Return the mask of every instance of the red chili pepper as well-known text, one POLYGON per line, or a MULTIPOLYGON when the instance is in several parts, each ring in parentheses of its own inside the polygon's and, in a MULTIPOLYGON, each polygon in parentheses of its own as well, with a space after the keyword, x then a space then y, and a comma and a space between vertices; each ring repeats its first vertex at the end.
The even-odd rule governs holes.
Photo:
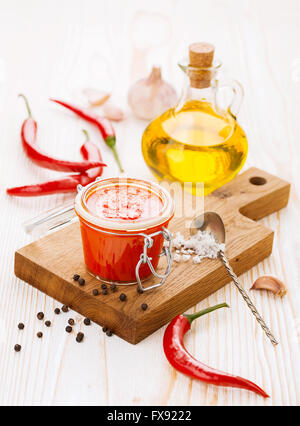
POLYGON ((77 185, 79 184, 84 186, 94 180, 89 178, 86 174, 77 174, 73 175, 69 175, 62 178, 44 182, 39 184, 10 188, 6 191, 8 195, 18 196, 23 197, 27 197, 47 195, 72 192, 76 191, 77 185))
POLYGON ((19 95, 24 98, 28 112, 29 117, 25 120, 22 126, 21 133, 22 144, 25 151, 27 155, 33 162, 39 166, 49 169, 57 171, 68 172, 78 172, 82 173, 89 169, 105 165, 101 162, 93 160, 94 161, 73 162, 61 160, 51 157, 42 152, 36 145, 37 131, 37 123, 32 117, 31 111, 27 100, 24 95, 19 95))
POLYGON ((54 102, 72 111, 78 116, 91 123, 97 126, 105 142, 111 149, 121 172, 124 172, 123 168, 120 161, 116 148, 116 138, 114 129, 110 121, 104 117, 94 114, 88 110, 80 108, 74 105, 56 99, 50 98, 50 101, 54 102))
MULTIPOLYGON (((89 140, 89 136, 87 131, 83 129, 83 131, 86 136, 86 142, 82 145, 80 150, 82 157, 86 160, 94 160, 99 159, 97 160, 102 161, 102 158, 100 150, 96 145, 89 140)), ((95 179, 103 174, 103 167, 98 167, 86 171, 85 174, 91 178, 91 179, 95 179)))
MULTIPOLYGON (((57 179, 34 185, 29 185, 7 189, 7 194, 15 196, 28 197, 54 194, 59 193, 75 192, 78 184, 84 186, 95 180, 95 178, 101 175, 104 167, 97 167, 80 174, 70 175, 57 179)), ((100 150, 96 145, 89 141, 87 132, 85 131, 88 140, 81 146, 81 155, 88 160, 102 161, 100 150)))
POLYGON ((262 389, 252 382, 237 376, 230 375, 207 366, 194 358, 187 350, 184 345, 184 337, 188 330, 190 330, 192 322, 197 318, 220 308, 225 307, 230 307, 226 304, 222 304, 204 310, 198 313, 190 315, 180 315, 174 318, 172 322, 168 326, 165 332, 163 341, 164 351, 167 358, 171 365, 178 371, 191 377, 207 383, 219 386, 241 388, 258 393, 265 398, 269 397, 262 389))

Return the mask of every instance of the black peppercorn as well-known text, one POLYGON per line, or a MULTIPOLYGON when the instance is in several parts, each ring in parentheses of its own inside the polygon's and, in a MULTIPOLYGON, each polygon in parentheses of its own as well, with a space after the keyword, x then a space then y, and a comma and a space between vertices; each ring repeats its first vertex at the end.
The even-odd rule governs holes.
POLYGON ((139 294, 143 294, 144 293, 143 289, 139 288, 140 287, 137 287, 137 291, 139 294))
POLYGON ((110 287, 111 291, 114 292, 117 290, 117 286, 114 284, 113 283, 110 287))
POLYGON ((108 294, 108 290, 107 289, 103 289, 102 292, 103 295, 107 295, 108 294))
POLYGON ((110 337, 113 335, 112 331, 110 330, 109 329, 106 333, 107 336, 110 337))
POLYGON ((92 293, 94 296, 98 296, 99 292, 97 289, 94 289, 92 293))
POLYGON ((21 330, 23 330, 25 326, 24 325, 23 323, 19 323, 18 325, 18 329, 21 330))
POLYGON ((102 330, 105 334, 108 330, 108 329, 105 325, 102 329, 102 330))
POLYGON ((59 308, 56 308, 54 311, 55 314, 58 315, 59 315, 61 311, 60 310, 59 308))
POLYGON ((47 320, 45 323, 46 327, 50 327, 51 325, 51 321, 47 320))
POLYGON ((64 313, 68 312, 69 310, 68 306, 67 305, 63 305, 61 309, 64 313))
POLYGON ((101 287, 103 290, 107 289, 107 285, 106 284, 102 284, 101 287))
POLYGON ((78 343, 82 342, 84 338, 84 334, 80 332, 77 334, 76 340, 78 343))
POLYGON ((121 301, 125 301, 127 297, 126 294, 122 293, 121 293, 119 297, 119 298, 121 301))
POLYGON ((73 279, 74 281, 78 281, 80 277, 80 275, 78 274, 74 274, 73 279))
POLYGON ((75 322, 74 319, 70 318, 68 321, 68 324, 72 326, 76 323, 75 322))
POLYGON ((91 322, 89 318, 85 318, 84 320, 84 324, 88 326, 92 323, 91 322))
POLYGON ((72 327, 70 326, 68 326, 65 328, 66 332, 71 333, 72 331, 72 327))
POLYGON ((41 320, 44 318, 44 313, 43 312, 39 312, 37 315, 37 317, 40 321, 41 320))
POLYGON ((17 344, 14 346, 14 350, 17 352, 20 352, 21 350, 21 345, 17 344))
POLYGON ((78 282, 80 286, 84 286, 85 284, 85 279, 81 278, 79 278, 78 282))
POLYGON ((38 338, 42 338, 43 337, 43 333, 42 332, 38 332, 37 335, 38 338))
POLYGON ((141 306, 142 310, 145 310, 143 311, 147 310, 148 306, 146 303, 143 303, 141 306))

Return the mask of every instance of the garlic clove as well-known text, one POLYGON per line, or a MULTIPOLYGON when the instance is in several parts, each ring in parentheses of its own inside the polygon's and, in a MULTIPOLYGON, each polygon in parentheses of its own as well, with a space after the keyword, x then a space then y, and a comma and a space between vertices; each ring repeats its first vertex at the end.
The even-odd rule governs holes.
POLYGON ((162 79, 160 67, 154 66, 149 76, 136 82, 129 90, 128 95, 128 103, 136 117, 140 119, 151 120, 155 118, 176 104, 177 96, 175 89, 169 84, 162 79))
POLYGON ((121 109, 117 107, 113 104, 109 102, 104 105, 102 109, 103 114, 107 119, 118 122, 118 121, 122 121, 124 118, 124 113, 121 109))
POLYGON ((92 88, 87 88, 82 90, 83 95, 86 97, 90 105, 90 106, 94 107, 103 105, 106 101, 110 98, 111 94, 105 91, 100 90, 92 88))
POLYGON ((258 278, 257 279, 252 286, 251 290, 264 290, 271 291, 272 293, 281 297, 283 297, 287 294, 287 290, 285 286, 282 281, 275 277, 271 276, 262 276, 258 278))

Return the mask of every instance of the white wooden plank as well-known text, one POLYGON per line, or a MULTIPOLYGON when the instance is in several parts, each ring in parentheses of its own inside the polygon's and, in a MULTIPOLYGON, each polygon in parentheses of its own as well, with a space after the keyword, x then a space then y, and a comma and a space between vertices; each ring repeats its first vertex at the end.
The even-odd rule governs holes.
MULTIPOLYGON (((300 8, 297 0, 272 0, 151 1, 55 0, 51 2, 0 0, 0 38, 5 41, 0 48, 0 110, 3 118, 0 122, 0 203, 1 207, 0 288, 0 404, 21 405, 103 404, 146 405, 152 404, 239 405, 300 405, 299 347, 300 331, 298 284, 299 280, 300 250, 297 232, 300 191, 299 146, 297 139, 300 129, 297 106, 300 100, 299 55, 298 51, 300 8), (87 124, 51 104, 46 99, 53 96, 81 101, 81 87, 98 84, 100 88, 112 87, 114 100, 126 110, 127 119, 117 126, 118 148, 126 169, 141 177, 152 178, 142 159, 139 142, 146 123, 135 120, 125 103, 128 87, 135 79, 146 74, 154 61, 162 64, 165 77, 179 89, 181 80, 176 64, 184 53, 188 43, 197 39, 213 41, 228 74, 244 83, 246 98, 239 118, 248 135, 250 149, 247 164, 263 168, 291 181, 293 185, 289 208, 262 221, 276 231, 273 256, 240 278, 248 290, 258 274, 273 274, 282 278, 289 288, 288 296, 283 301, 267 293, 252 293, 254 301, 282 343, 274 350, 262 334, 234 287, 229 285, 195 307, 193 311, 224 301, 230 304, 231 309, 217 312, 196 322, 186 341, 188 347, 195 356, 213 366, 252 379, 270 392, 272 398, 266 402, 256 395, 241 390, 221 389, 194 381, 175 372, 168 364, 162 352, 163 328, 135 347, 115 337, 108 340, 97 326, 85 327, 76 312, 54 316, 53 310, 57 303, 13 277, 13 254, 15 249, 30 241, 21 228, 22 221, 72 198, 68 196, 51 196, 32 200, 10 199, 4 194, 7 186, 37 182, 57 175, 32 165, 22 151, 19 140, 20 125, 25 115, 24 105, 17 98, 19 91, 27 94, 39 126, 39 143, 52 154, 80 158, 78 150, 83 140, 81 130, 87 124), (68 317, 76 317, 86 336, 85 343, 79 346, 64 330, 68 317), (35 315, 41 309, 54 324, 50 329, 43 328, 44 337, 41 342, 35 337, 41 326, 35 315), (20 354, 13 353, 13 345, 18 342, 24 347, 20 354), (27 325, 23 332, 16 330, 19 320, 27 325)), ((103 155, 109 166, 104 175, 117 174, 117 169, 108 148, 102 146, 103 155)), ((92 139, 99 139, 97 131, 88 125, 92 139)))

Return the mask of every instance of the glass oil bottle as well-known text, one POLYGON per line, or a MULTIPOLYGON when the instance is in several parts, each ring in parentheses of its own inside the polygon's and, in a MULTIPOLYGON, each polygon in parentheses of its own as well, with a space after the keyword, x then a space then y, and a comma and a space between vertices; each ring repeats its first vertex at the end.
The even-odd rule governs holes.
POLYGON ((179 65, 186 75, 185 85, 181 98, 176 106, 168 110, 149 124, 142 137, 142 151, 146 163, 159 180, 178 181, 194 194, 199 195, 206 195, 213 191, 232 179, 242 167, 247 157, 248 145, 244 131, 237 122, 236 118, 243 98, 243 90, 241 85, 233 80, 219 80, 218 75, 221 63, 214 61, 214 46, 207 43, 194 43, 189 48, 189 61, 179 65), (233 93, 233 99, 228 108, 221 108, 218 100, 222 89, 229 87, 233 93), (196 183, 203 183, 202 187, 196 183))

